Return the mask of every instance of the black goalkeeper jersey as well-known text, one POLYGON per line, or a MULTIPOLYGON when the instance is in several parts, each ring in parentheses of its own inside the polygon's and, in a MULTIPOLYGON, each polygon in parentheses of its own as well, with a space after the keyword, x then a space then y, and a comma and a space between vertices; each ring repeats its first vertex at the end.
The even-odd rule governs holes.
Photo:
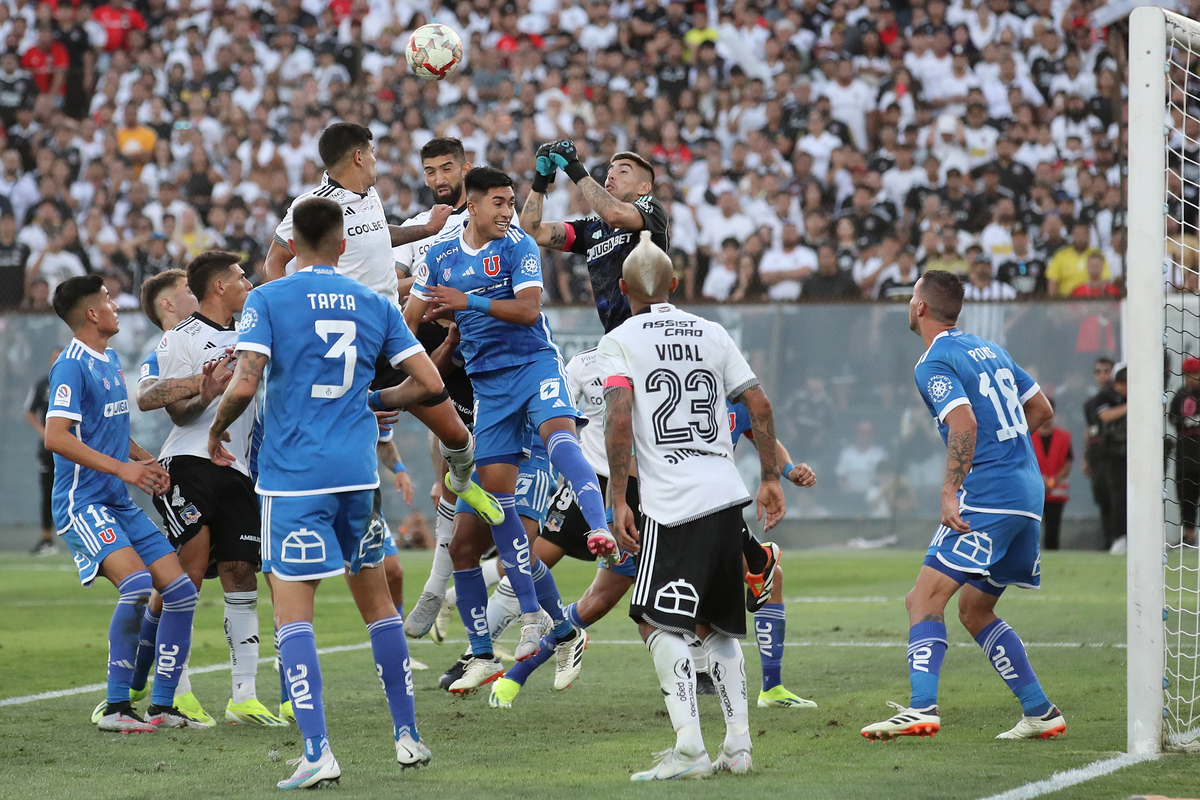
MULTIPOLYGON (((615 229, 593 214, 585 219, 567 222, 569 244, 565 250, 585 256, 598 313, 606 333, 614 329, 631 316, 628 299, 621 293, 619 286, 624 261, 639 241, 640 230, 615 229)), ((632 202, 643 218, 643 228, 651 233, 651 241, 665 251, 669 249, 669 223, 665 209, 653 195, 645 195, 632 202)))

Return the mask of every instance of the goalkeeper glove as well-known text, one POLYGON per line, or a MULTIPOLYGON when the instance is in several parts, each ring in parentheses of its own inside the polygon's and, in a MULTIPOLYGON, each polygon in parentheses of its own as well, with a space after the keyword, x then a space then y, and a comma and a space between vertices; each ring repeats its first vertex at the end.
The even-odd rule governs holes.
POLYGON ((572 141, 563 139, 553 143, 550 148, 550 157, 558 168, 562 169, 573 181, 577 183, 589 174, 587 170, 580 161, 576 147, 572 141))

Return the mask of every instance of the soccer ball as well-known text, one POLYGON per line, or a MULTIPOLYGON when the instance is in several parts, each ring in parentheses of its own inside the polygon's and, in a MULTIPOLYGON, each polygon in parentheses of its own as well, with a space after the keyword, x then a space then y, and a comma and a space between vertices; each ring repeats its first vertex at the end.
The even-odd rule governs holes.
POLYGON ((405 49, 406 59, 411 70, 417 75, 427 81, 439 81, 453 74, 461 64, 463 56, 463 49, 461 39, 455 31, 445 25, 437 24, 427 24, 413 32, 405 49))

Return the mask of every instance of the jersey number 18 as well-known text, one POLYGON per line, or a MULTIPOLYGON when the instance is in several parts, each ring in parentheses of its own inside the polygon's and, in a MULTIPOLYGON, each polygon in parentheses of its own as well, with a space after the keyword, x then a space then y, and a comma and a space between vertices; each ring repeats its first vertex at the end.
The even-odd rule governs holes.
POLYGON ((980 393, 989 399, 993 406, 1000 424, 997 434, 998 441, 1006 441, 1028 432, 1028 425, 1012 371, 1002 367, 995 372, 995 383, 987 372, 980 373, 980 393), (1000 397, 1003 396, 1003 405, 1000 397))

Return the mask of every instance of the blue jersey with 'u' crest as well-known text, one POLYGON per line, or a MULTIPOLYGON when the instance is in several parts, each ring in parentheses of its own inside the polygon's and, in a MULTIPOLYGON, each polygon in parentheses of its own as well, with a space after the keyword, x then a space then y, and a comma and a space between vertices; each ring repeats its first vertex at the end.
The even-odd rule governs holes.
POLYGON ((952 410, 962 405, 970 405, 977 422, 975 454, 971 470, 965 478, 959 495, 961 509, 968 511, 1025 515, 1040 519, 1044 502, 1044 488, 1029 435, 1023 404, 1040 391, 1039 385, 998 345, 957 329, 951 329, 938 335, 915 367, 916 384, 945 441, 950 430, 944 420, 952 410))
MULTIPOLYGON (((439 285, 452 287, 467 294, 494 300, 512 300, 521 289, 543 286, 539 247, 532 237, 515 227, 509 229, 505 235, 476 250, 465 244, 465 224, 463 230, 438 237, 430 247, 414 271, 416 280, 410 292, 419 299, 429 300, 431 288, 439 285)), ((531 326, 502 321, 474 310, 455 311, 455 319, 461 335, 461 349, 467 373, 474 374, 560 357, 544 314, 531 326)))

